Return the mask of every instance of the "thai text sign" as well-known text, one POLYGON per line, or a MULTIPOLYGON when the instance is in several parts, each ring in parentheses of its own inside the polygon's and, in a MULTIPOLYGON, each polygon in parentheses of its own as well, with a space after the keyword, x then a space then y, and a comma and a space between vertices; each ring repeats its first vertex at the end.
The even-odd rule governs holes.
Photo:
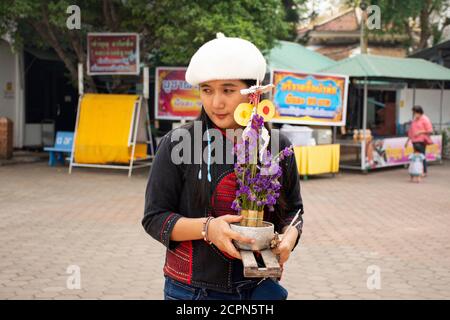
MULTIPOLYGON (((405 149, 405 144, 408 138, 404 137, 395 137, 393 138, 375 139, 367 144, 366 153, 366 163, 367 169, 385 167, 410 163, 409 162, 408 156, 414 152, 411 142, 405 149)), ((441 160, 442 148, 442 135, 431 135, 432 144, 426 146, 426 157, 427 161, 437 161, 441 160)))
POLYGON ((199 94, 198 86, 193 87, 185 81, 185 74, 187 69, 183 67, 156 67, 155 84, 155 118, 158 119, 177 120, 184 119, 196 119, 200 113, 202 105, 199 94))
POLYGON ((347 104, 347 97, 348 77, 344 76, 319 74, 308 74, 288 71, 274 70, 272 76, 274 86, 275 84, 273 99, 277 110, 273 122, 316 125, 335 126, 341 126, 345 125, 346 110, 347 104))
POLYGON ((87 68, 87 73, 90 75, 107 75, 111 74, 134 75, 139 75, 139 35, 134 33, 88 33, 87 44, 88 51, 87 68))

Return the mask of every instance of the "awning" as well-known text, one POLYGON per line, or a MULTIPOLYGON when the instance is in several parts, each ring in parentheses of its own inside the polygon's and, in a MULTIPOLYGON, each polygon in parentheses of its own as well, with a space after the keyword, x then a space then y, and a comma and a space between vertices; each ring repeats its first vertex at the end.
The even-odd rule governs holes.
POLYGON ((283 69, 301 72, 316 72, 321 69, 335 64, 335 61, 321 54, 308 49, 297 43, 285 41, 280 41, 267 55, 268 64, 271 69, 283 69))
POLYGON ((437 44, 432 47, 423 49, 412 54, 408 57, 417 58, 421 58, 444 66, 450 69, 450 40, 446 40, 437 44))
POLYGON ((319 71, 326 73, 339 74, 347 75, 351 77, 364 78, 391 78, 404 79, 429 80, 450 81, 450 69, 444 67, 439 65, 422 59, 414 58, 400 58, 392 57, 361 54, 335 63, 331 66, 323 68, 319 71))

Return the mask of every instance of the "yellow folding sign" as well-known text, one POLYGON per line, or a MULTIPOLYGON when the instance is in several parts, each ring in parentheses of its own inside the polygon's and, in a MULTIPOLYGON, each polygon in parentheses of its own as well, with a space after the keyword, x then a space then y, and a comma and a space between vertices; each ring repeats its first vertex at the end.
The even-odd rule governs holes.
MULTIPOLYGON (((83 96, 80 107, 80 112, 75 140, 75 151, 74 155, 76 163, 100 164, 113 163, 129 163, 131 159, 132 147, 129 143, 132 136, 132 120, 136 102, 140 97, 136 95, 100 94, 87 94, 83 96)), ((147 153, 147 145, 145 144, 137 144, 135 150, 135 160, 146 157, 147 153)))

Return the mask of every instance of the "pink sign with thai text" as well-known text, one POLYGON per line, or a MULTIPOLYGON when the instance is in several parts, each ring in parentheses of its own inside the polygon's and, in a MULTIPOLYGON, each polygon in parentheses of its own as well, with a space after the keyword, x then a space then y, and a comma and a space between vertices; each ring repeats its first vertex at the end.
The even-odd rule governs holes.
MULTIPOLYGON (((366 157, 367 159, 367 164, 369 168, 378 168, 404 164, 409 163, 408 157, 413 151, 413 147, 410 142, 405 149, 405 144, 408 138, 404 137, 396 137, 394 138, 375 139, 368 144, 366 157)), ((426 159, 429 161, 436 161, 441 160, 442 148, 442 135, 435 135, 431 137, 433 144, 426 146, 426 159)))

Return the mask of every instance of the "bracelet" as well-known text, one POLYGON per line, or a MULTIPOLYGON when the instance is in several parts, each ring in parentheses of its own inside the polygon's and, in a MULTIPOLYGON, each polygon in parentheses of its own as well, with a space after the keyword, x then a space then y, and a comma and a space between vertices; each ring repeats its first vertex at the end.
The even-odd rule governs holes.
POLYGON ((209 224, 212 219, 215 217, 209 216, 205 221, 203 224, 203 229, 201 233, 203 237, 204 241, 209 242, 207 243, 212 244, 208 237, 208 230, 209 224))
POLYGON ((207 242, 211 245, 212 243, 213 242, 209 240, 208 234, 209 226, 210 222, 214 219, 214 217, 210 217, 210 218, 206 223, 205 234, 205 238, 207 242))

